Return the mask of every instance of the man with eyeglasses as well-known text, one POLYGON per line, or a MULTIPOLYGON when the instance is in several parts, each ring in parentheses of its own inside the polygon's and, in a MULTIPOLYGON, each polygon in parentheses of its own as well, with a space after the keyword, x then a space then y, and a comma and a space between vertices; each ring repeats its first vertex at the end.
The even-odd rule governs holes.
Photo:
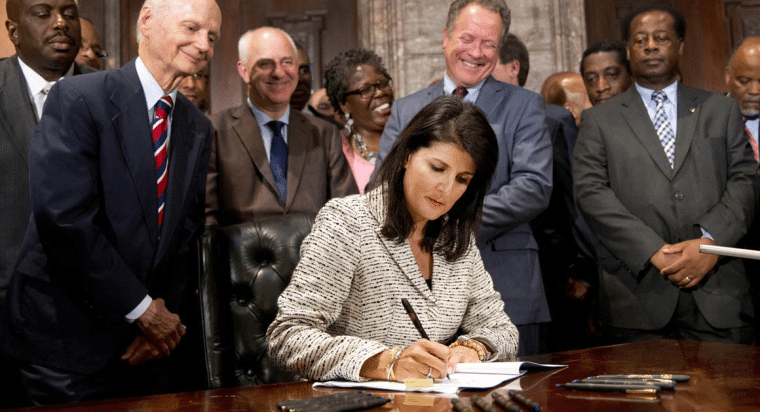
POLYGON ((89 19, 80 16, 81 36, 81 46, 75 60, 80 65, 86 65, 98 70, 101 70, 101 59, 107 57, 107 53, 102 49, 97 31, 94 25, 89 19))
POLYGON ((211 118, 217 132, 213 141, 207 180, 206 209, 206 224, 211 226, 235 224, 267 216, 295 213, 316 214, 329 199, 359 192, 343 152, 337 128, 324 120, 304 114, 290 107, 290 100, 298 81, 298 68, 296 46, 288 34, 277 28, 263 27, 246 32, 238 41, 239 59, 237 65, 238 73, 248 86, 248 100, 243 104, 216 114, 211 118))

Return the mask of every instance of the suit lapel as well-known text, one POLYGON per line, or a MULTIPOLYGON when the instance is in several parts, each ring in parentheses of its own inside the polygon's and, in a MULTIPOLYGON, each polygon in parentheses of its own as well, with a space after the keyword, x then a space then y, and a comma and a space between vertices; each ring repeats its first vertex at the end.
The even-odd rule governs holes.
POLYGON ((625 108, 622 112, 626 121, 636 137, 642 145, 649 153, 655 163, 665 176, 672 179, 673 171, 669 162, 649 116, 646 108, 638 91, 634 84, 624 93, 621 105, 625 108))
POLYGON ((38 123, 34 107, 29 96, 28 86, 18 63, 16 55, 13 55, 0 64, 3 68, 3 79, 0 88, 0 116, 7 129, 10 142, 18 151, 26 165, 29 143, 34 127, 38 123))
POLYGON ((311 136, 313 126, 304 116, 300 116, 291 109, 288 130, 288 157, 287 180, 287 202, 285 210, 287 213, 287 206, 293 204, 295 196, 298 191, 298 187, 301 181, 307 154, 310 148, 309 145, 313 140, 311 136))
POLYGON ((489 119, 497 118, 497 116, 493 116, 492 112, 495 110, 504 110, 504 108, 493 104, 494 101, 501 101, 496 97, 497 93, 502 93, 505 85, 490 76, 485 80, 481 89, 475 102, 475 105, 481 109, 486 114, 486 118, 489 119))
POLYGON ((114 88, 111 100, 115 108, 116 115, 112 119, 113 127, 122 149, 127 167, 134 183, 142 207, 143 217, 148 227, 154 248, 158 241, 157 203, 155 164, 153 152, 146 100, 135 67, 134 59, 120 70, 122 76, 120 82, 114 88))
POLYGON ((247 103, 236 108, 232 114, 233 120, 232 128, 246 150, 254 165, 272 191, 279 196, 274 177, 266 153, 258 124, 248 104, 247 103))
POLYGON ((698 95, 692 92, 692 89, 685 87, 679 83, 678 90, 677 121, 677 128, 674 169, 674 176, 684 163, 692 143, 701 106, 697 100, 698 95))

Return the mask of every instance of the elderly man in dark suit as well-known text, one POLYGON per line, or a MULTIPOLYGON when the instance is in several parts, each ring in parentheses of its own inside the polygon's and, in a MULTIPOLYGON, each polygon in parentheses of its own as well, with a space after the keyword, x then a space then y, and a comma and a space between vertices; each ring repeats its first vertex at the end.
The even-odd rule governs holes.
POLYGON ((359 192, 342 149, 341 142, 335 126, 321 119, 306 115, 288 106, 299 79, 295 45, 289 35, 280 29, 264 27, 244 33, 239 42, 240 60, 237 64, 239 74, 248 85, 248 101, 240 106, 225 110, 212 117, 216 131, 213 143, 207 183, 206 222, 209 226, 239 223, 262 217, 292 213, 316 214, 329 199, 359 192))
POLYGON ((503 83, 490 76, 498 60, 500 41, 508 31, 511 13, 503 0, 456 0, 450 6, 444 36, 446 70, 443 81, 395 102, 380 143, 378 158, 382 159, 390 150, 397 136, 420 109, 438 96, 454 93, 482 109, 496 134, 499 145, 499 162, 488 193, 484 201, 482 227, 477 236, 478 243, 486 269, 492 276, 495 288, 505 302, 505 310, 520 332, 518 356, 542 352, 546 349, 543 330, 550 317, 539 266, 537 244, 528 223, 548 206, 552 185, 552 144, 546 128, 544 103, 539 95, 517 86, 503 83))
POLYGON ((33 402, 51 403, 162 390, 163 363, 156 359, 170 356, 186 332, 178 313, 188 286, 195 276, 188 256, 203 225, 205 182, 213 127, 206 117, 176 90, 183 77, 201 69, 213 55, 213 44, 219 34, 222 12, 213 0, 147 0, 139 13, 139 57, 120 69, 67 78, 52 87, 41 119, 29 145, 30 195, 32 214, 7 295, 0 333, 4 349, 21 364, 22 383, 33 402))
POLYGON ((700 244, 734 246, 746 232, 753 218, 757 166, 744 133, 738 103, 727 97, 684 86, 677 81, 678 63, 684 47, 685 20, 676 10, 654 6, 632 14, 624 27, 630 64, 636 83, 625 92, 584 112, 575 153, 574 175, 578 205, 600 242, 598 253, 600 269, 599 310, 608 338, 614 342, 633 341, 659 337, 750 344, 753 340, 752 324, 754 313, 742 260, 699 253, 700 244))

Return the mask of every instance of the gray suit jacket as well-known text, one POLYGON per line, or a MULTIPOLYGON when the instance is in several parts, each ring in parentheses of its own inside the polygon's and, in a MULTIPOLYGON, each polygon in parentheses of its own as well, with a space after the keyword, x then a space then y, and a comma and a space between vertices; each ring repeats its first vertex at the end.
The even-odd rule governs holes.
MULTIPOLYGON (((499 146, 499 162, 484 202, 482 227, 477 236, 478 243, 486 269, 492 276, 496 290, 500 292, 505 303, 505 310, 516 325, 550 321, 538 260, 537 245, 528 223, 546 208, 549 202, 552 184, 552 147, 545 123, 545 103, 538 94, 519 87, 500 82, 489 76, 485 81, 475 103, 485 114, 496 135, 499 146)), ((394 102, 391 116, 385 127, 379 149, 379 162, 387 155, 398 135, 420 109, 443 94, 443 82, 434 85, 394 102)))
POLYGON ((427 286, 407 240, 401 243, 382 237, 381 228, 385 220, 385 201, 379 188, 365 195, 351 196, 331 201, 320 211, 310 235, 303 241, 300 260, 289 285, 278 299, 279 313, 267 332, 270 357, 277 366, 290 369, 304 377, 319 380, 344 379, 358 381, 361 367, 368 358, 393 346, 405 347, 421 339, 399 300, 407 297, 432 341, 448 344, 462 333, 486 343, 493 351, 487 360, 513 360, 517 349, 517 330, 503 310, 503 303, 494 289, 473 241, 464 256, 450 263, 439 253, 433 252, 432 290, 427 286))
MULTIPOLYGON (((673 285, 649 263, 650 257, 664 245, 702 237, 701 228, 709 232, 719 246, 734 246, 747 230, 753 218, 755 197, 753 189, 757 167, 745 136, 738 105, 730 98, 679 85, 677 112, 678 119, 674 167, 671 169, 636 86, 606 103, 584 111, 575 152, 574 176, 577 201, 581 211, 600 242, 598 255, 601 272, 599 298, 601 319, 611 326, 647 330, 660 329, 672 318, 680 290, 673 285)), ((731 328, 750 324, 753 315, 748 283, 741 260, 724 257, 692 292, 699 309, 709 323, 715 328, 731 328)))
MULTIPOLYGON (((29 96, 28 86, 22 72, 16 55, 0 60, 0 308, 5 295, 7 287, 27 226, 30 214, 28 191, 28 180, 27 159, 29 140, 37 121, 34 105, 29 96)), ((94 71, 90 68, 81 68, 75 63, 74 75, 94 71)))
POLYGON ((237 107, 228 109, 212 116, 216 131, 212 146, 212 151, 207 182, 206 209, 206 224, 211 225, 228 225, 252 220, 258 217, 295 213, 316 214, 329 199, 359 192, 342 149, 342 144, 336 127, 323 120, 291 110, 288 129, 288 144, 287 203, 283 204, 277 191, 275 182, 257 122, 248 104, 244 104, 237 107))

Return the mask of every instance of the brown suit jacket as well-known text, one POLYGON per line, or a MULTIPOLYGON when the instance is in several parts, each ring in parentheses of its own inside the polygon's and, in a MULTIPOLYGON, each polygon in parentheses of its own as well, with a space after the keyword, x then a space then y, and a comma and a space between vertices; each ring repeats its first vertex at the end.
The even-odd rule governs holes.
POLYGON ((291 110, 288 128, 288 140, 287 203, 283 205, 278 193, 257 122, 248 104, 237 106, 211 116, 216 132, 213 141, 207 181, 206 208, 206 224, 223 226, 252 220, 261 217, 291 213, 301 213, 316 214, 329 199, 359 193, 342 150, 337 128, 326 121, 291 110))

